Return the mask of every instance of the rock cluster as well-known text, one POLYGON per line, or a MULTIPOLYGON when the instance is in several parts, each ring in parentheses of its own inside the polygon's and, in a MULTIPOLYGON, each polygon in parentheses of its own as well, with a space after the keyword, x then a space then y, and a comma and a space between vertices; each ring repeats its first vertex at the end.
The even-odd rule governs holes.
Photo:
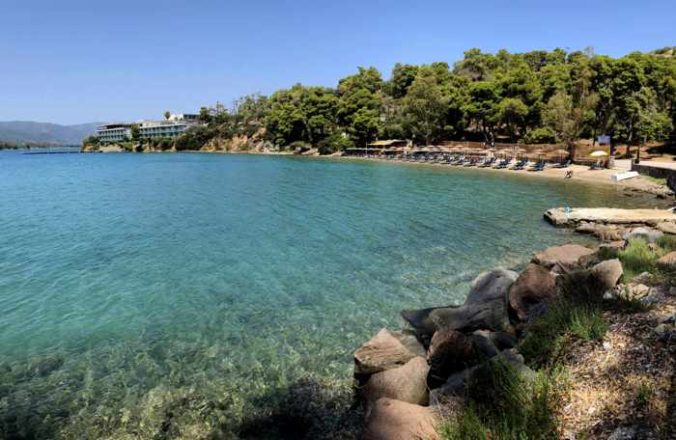
POLYGON ((364 437, 371 440, 437 438, 436 428, 440 420, 440 404, 463 399, 466 385, 476 370, 486 362, 500 360, 509 364, 527 380, 533 375, 516 348, 524 324, 548 301, 560 293, 556 278, 571 271, 585 271, 595 284, 609 291, 615 290, 622 277, 622 267, 618 259, 597 262, 597 251, 578 245, 564 245, 547 249, 535 255, 529 265, 520 273, 500 268, 480 274, 474 281, 464 304, 415 310, 404 310, 401 314, 412 330, 397 332, 383 329, 354 353, 357 396, 366 408, 366 424, 364 437))

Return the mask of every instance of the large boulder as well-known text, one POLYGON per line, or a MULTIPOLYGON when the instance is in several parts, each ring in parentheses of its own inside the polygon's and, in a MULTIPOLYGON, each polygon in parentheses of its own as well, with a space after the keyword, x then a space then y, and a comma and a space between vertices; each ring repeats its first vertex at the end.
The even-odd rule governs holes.
POLYGON ((472 288, 464 305, 414 310, 405 310, 401 312, 402 317, 424 338, 429 338, 437 330, 443 328, 449 328, 453 330, 464 330, 471 331, 479 329, 486 329, 498 331, 508 330, 510 325, 507 313, 507 292, 518 274, 502 269, 497 269, 479 275, 472 284, 472 288))
POLYGON ((519 319, 525 321, 528 317, 529 310, 532 306, 552 297, 556 294, 556 277, 548 270, 543 267, 533 263, 530 263, 517 279, 511 287, 509 291, 509 305, 519 319))
POLYGON ((387 329, 383 328, 370 340, 364 344, 354 353, 355 369, 355 373, 360 374, 373 374, 387 369, 396 368, 403 365, 416 356, 424 356, 425 352, 424 348, 416 339, 414 335, 403 332, 394 332, 387 329))
POLYGON ((656 228, 660 231, 667 234, 676 235, 676 223, 672 222, 661 222, 656 225, 656 228))
POLYGON ((637 238, 641 238, 645 240, 649 243, 654 243, 659 238, 665 234, 660 230, 647 227, 638 227, 632 229, 626 233, 623 237, 627 241, 629 241, 637 238))
POLYGON ((595 253, 595 251, 584 246, 573 244, 567 244, 548 248, 543 251, 538 253, 533 257, 532 262, 557 273, 564 273, 584 266, 587 262, 595 253))
POLYGON ((434 409, 387 398, 380 398, 375 404, 367 417, 365 430, 362 437, 365 440, 418 440, 423 439, 438 440, 437 426, 439 422, 438 416, 434 409))
POLYGON ((435 332, 431 340, 427 356, 427 360, 430 367, 427 383, 432 388, 442 385, 451 374, 465 369, 478 363, 484 359, 475 342, 472 337, 450 328, 444 328, 435 332))
POLYGON ((362 397, 369 405, 383 397, 387 397, 414 404, 427 404, 428 400, 427 376, 429 371, 429 367, 425 358, 421 357, 415 357, 409 361, 403 366, 396 368, 387 370, 371 375, 366 384, 360 391, 362 397))
POLYGON ((505 332, 493 332, 485 330, 477 330, 472 334, 475 341, 477 341, 479 349, 485 354, 489 355, 490 358, 498 353, 493 351, 495 350, 500 351, 516 347, 517 341, 515 337, 505 332), (490 346, 487 350, 482 347, 486 347, 486 343, 482 340, 486 340, 490 346))
POLYGON ((465 305, 472 304, 482 304, 498 300, 499 301, 504 300, 510 287, 518 277, 517 273, 512 271, 499 268, 486 272, 482 273, 473 280, 470 291, 465 301, 465 305))
POLYGON ((619 259, 612 259, 610 260, 606 260, 599 263, 592 267, 591 272, 599 282, 599 286, 604 292, 613 289, 618 283, 623 274, 623 268, 619 259))

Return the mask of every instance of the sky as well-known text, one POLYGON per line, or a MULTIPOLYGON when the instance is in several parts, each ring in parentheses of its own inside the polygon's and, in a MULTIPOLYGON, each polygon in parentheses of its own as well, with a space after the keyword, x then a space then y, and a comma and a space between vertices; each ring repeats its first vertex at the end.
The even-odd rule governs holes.
POLYGON ((220 101, 229 107, 236 98, 253 93, 265 94, 296 84, 335 86, 339 78, 355 72, 358 66, 376 66, 387 78, 395 62, 414 63, 461 60, 464 51, 473 47, 492 52, 502 49, 517 52, 560 47, 572 51, 592 46, 597 53, 615 56, 676 45, 676 2, 672 0, 603 0, 533 0, 407 1, 333 0, 239 0, 160 0, 0 0, 0 120, 29 120, 67 124, 160 118, 165 111, 190 113, 220 101))

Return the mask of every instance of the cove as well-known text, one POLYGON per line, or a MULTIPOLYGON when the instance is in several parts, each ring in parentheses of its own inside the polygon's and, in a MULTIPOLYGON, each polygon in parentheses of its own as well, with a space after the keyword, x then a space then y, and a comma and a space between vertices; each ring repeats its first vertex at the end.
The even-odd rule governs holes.
POLYGON ((366 162, 274 156, 200 154, 87 154, 31 156, 5 151, 0 154, 0 347, 1 398, 9 404, 0 408, 3 426, 30 425, 36 435, 120 435, 138 428, 138 413, 152 421, 175 399, 189 395, 197 404, 183 408, 184 426, 228 430, 259 397, 307 375, 345 382, 351 377, 351 352, 380 327, 401 325, 396 317, 400 309, 461 303, 474 276, 492 267, 521 267, 535 251, 554 244, 584 238, 548 225, 541 217, 546 209, 557 206, 652 207, 653 199, 629 198, 613 187, 526 178, 499 173, 366 162))

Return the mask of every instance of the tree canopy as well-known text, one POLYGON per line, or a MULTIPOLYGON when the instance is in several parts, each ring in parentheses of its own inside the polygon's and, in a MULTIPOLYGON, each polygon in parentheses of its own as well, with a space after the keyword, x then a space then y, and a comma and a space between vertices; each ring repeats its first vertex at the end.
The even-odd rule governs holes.
POLYGON ((632 53, 620 58, 597 55, 591 50, 568 52, 561 49, 511 53, 505 50, 490 54, 477 49, 466 50, 463 59, 450 66, 443 61, 426 65, 396 64, 387 80, 375 67, 361 67, 353 74, 339 80, 335 88, 297 84, 288 89, 278 90, 269 97, 254 95, 239 99, 232 110, 202 107, 199 119, 208 125, 198 136, 187 134, 193 141, 210 136, 228 137, 263 133, 268 140, 281 148, 300 143, 330 152, 354 146, 363 146, 378 138, 404 138, 422 144, 454 139, 523 142, 559 142, 570 146, 581 137, 593 138, 600 134, 609 134, 617 142, 632 144, 648 141, 673 140, 676 123, 676 58, 673 50, 667 48, 648 53, 632 53))

